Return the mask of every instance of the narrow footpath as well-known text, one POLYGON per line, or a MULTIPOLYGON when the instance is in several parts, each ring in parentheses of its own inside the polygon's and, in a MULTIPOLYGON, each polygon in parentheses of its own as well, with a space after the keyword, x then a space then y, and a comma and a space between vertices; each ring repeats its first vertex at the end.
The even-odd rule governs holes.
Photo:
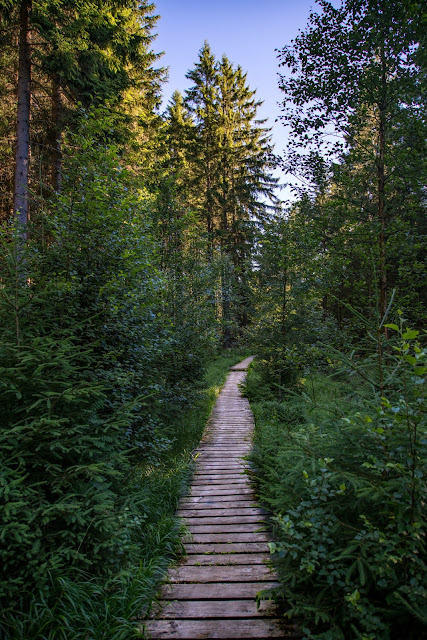
POLYGON ((178 515, 184 519, 189 532, 185 545, 187 555, 183 564, 169 571, 169 584, 164 585, 160 601, 151 620, 145 623, 151 638, 191 640, 200 639, 225 639, 278 638, 293 637, 290 628, 286 630, 277 614, 273 603, 265 601, 257 608, 256 596, 258 592, 275 584, 275 576, 268 564, 268 540, 263 511, 255 504, 251 485, 245 470, 248 464, 242 459, 251 450, 254 421, 247 399, 242 397, 238 387, 245 379, 247 369, 253 358, 249 357, 232 368, 217 401, 196 454, 195 470, 190 493, 181 500, 178 515))

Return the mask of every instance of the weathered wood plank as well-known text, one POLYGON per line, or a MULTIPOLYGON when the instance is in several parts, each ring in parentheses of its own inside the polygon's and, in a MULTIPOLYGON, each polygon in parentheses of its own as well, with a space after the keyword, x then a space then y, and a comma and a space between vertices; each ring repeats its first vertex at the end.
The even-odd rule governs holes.
POLYGON ((167 638, 171 640, 194 640, 205 639, 218 640, 282 638, 286 637, 279 619, 264 619, 236 620, 231 619, 227 620, 162 620, 150 622, 150 635, 152 639, 161 638, 167 638))
POLYGON ((236 460, 233 459, 229 460, 226 457, 222 459, 212 460, 206 460, 196 459, 195 470, 196 472, 199 467, 215 467, 224 468, 241 469, 250 468, 250 465, 242 459, 236 460))
POLYGON ((189 558, 191 554, 226 554, 228 555, 232 553, 237 555, 241 553, 248 553, 269 552, 268 542, 249 542, 241 543, 235 542, 231 544, 218 542, 216 543, 211 543, 189 543, 185 544, 185 549, 187 553, 187 558, 189 558))
POLYGON ((190 531, 195 530, 195 527, 210 527, 213 532, 220 532, 229 530, 228 525, 232 529, 236 530, 236 526, 238 527, 250 524, 259 526, 245 527, 244 530, 249 530, 254 531, 258 528, 261 528, 261 524, 263 519, 261 515, 249 515, 245 516, 232 515, 228 516, 223 516, 216 518, 211 516, 191 518, 193 517, 183 517, 184 524, 188 527, 190 531))
POLYGON ((271 569, 267 566, 262 564, 252 566, 246 565, 202 566, 184 565, 178 568, 169 570, 169 578, 171 582, 181 582, 200 583, 219 582, 266 581, 271 581, 274 576, 271 569))
POLYGON ((248 494, 244 496, 238 494, 234 495, 219 495, 211 496, 205 494, 197 496, 187 496, 183 498, 180 504, 184 505, 193 504, 197 505, 202 504, 217 504, 223 502, 238 502, 244 500, 254 502, 252 494, 248 494))
POLYGON ((210 469, 206 470, 198 468, 195 472, 194 476, 200 478, 207 476, 215 476, 219 478, 226 476, 238 476, 243 477, 247 476, 250 472, 247 468, 241 469, 243 468, 234 469, 228 470, 230 469, 210 469))
POLYGON ((221 583, 206 583, 202 584, 178 583, 163 585, 161 593, 163 598, 168 599, 178 599, 187 600, 202 599, 206 600, 213 599, 246 599, 255 600, 258 594, 275 587, 278 583, 272 579, 272 581, 231 583, 229 582, 221 583))
POLYGON ((199 618, 203 619, 216 618, 246 618, 269 617, 277 616, 276 606, 271 601, 262 601, 258 607, 256 601, 246 600, 178 600, 171 601, 165 600, 159 602, 150 616, 165 619, 190 619, 199 618))
POLYGON ((229 457, 216 454, 211 455, 209 454, 205 456, 199 456, 197 460, 196 468, 201 464, 205 465, 216 464, 224 465, 224 461, 227 465, 232 464, 240 467, 244 463, 242 458, 230 456, 229 457))
POLYGON ((214 451, 219 454, 221 454, 225 457, 231 455, 235 457, 242 458, 250 453, 251 447, 247 445, 243 447, 231 447, 228 445, 219 445, 215 446, 210 444, 209 446, 202 449, 195 450, 194 455, 195 456, 214 451))
POLYGON ((232 470, 227 473, 223 473, 203 474, 196 473, 193 478, 192 485, 197 484, 203 482, 209 482, 212 484, 221 484, 228 480, 232 483, 241 482, 246 483, 250 486, 250 479, 245 473, 238 470, 232 470))
POLYGON ((209 534, 203 533, 196 533, 189 535, 183 539, 193 543, 215 543, 213 542, 232 543, 257 542, 268 542, 269 538, 266 532, 258 533, 243 533, 236 532, 232 533, 213 533, 209 534))
POLYGON ((233 472, 227 473, 201 474, 197 473, 193 475, 192 484, 200 482, 205 482, 207 481, 212 482, 216 480, 221 481, 221 482, 228 479, 231 480, 243 480, 247 479, 246 474, 242 472, 233 472))
POLYGON ((268 553, 235 553, 232 551, 228 553, 207 554, 205 553, 193 554, 186 555, 185 564, 188 566, 194 565, 199 566, 242 565, 269 564, 270 558, 268 553))
MULTIPOLYGON (((187 510, 204 510, 213 511, 218 509, 235 508, 257 508, 256 503, 252 500, 241 500, 227 501, 223 500, 219 501, 214 498, 212 500, 201 502, 180 501, 180 508, 187 510)), ((264 512, 264 510, 260 508, 260 512, 264 512)), ((220 496, 220 498, 224 498, 224 496, 220 496)))
POLYGON ((230 473, 244 473, 247 469, 249 472, 250 466, 242 464, 237 464, 233 462, 202 462, 202 461, 197 464, 196 469, 195 468, 196 473, 218 473, 222 471, 230 473))
POLYGON ((252 489, 243 487, 236 488, 235 485, 228 486, 220 485, 213 485, 209 487, 198 486, 191 488, 191 495, 195 497, 198 496, 233 496, 231 495, 240 496, 248 496, 252 495, 252 489))
POLYGON ((203 518, 208 516, 208 514, 213 518, 225 516, 258 516, 261 518, 265 518, 265 512, 258 508, 254 507, 236 507, 234 506, 230 508, 214 509, 178 509, 177 515, 184 518, 203 518))
POLYGON ((205 525, 191 524, 185 523, 190 534, 213 534, 222 533, 226 534, 231 533, 236 533, 249 534, 258 532, 256 523, 238 524, 240 523, 231 524, 217 525, 209 524, 205 525))
POLYGON ((224 479, 208 480, 194 480, 192 484, 193 487, 199 487, 212 486, 212 484, 218 485, 238 487, 246 487, 251 489, 251 485, 248 479, 243 477, 237 478, 231 478, 227 477, 224 479))

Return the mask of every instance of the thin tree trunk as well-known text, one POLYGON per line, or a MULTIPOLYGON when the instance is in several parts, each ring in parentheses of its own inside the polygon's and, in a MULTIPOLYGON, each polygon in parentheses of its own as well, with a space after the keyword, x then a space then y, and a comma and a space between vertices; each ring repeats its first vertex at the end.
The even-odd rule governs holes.
POLYGON ((380 282, 380 317, 383 318, 386 312, 387 304, 387 284, 386 261, 386 242, 385 231, 386 227, 385 214, 385 129, 386 93, 386 72, 385 61, 383 52, 381 52, 382 93, 381 100, 379 104, 379 144, 377 174, 378 196, 378 218, 380 230, 379 233, 379 260, 380 282))
POLYGON ((282 345, 284 346, 286 342, 286 324, 287 302, 287 294, 288 278, 287 265, 285 264, 282 277, 282 306, 281 321, 281 325, 282 345))
POLYGON ((54 78, 52 85, 52 164, 51 168, 52 176, 51 181, 54 192, 59 193, 61 186, 62 154, 61 151, 61 110, 62 106, 61 99, 61 89, 57 78, 54 78))
POLYGON ((27 224, 29 215, 28 211, 28 187, 30 140, 29 132, 30 114, 30 99, 31 67, 29 37, 29 12, 30 4, 29 0, 22 0, 20 14, 19 56, 17 97, 18 101, 17 110, 16 133, 15 171, 14 190, 14 198, 13 207, 19 223, 23 225, 27 224))
MULTIPOLYGON (((230 348, 232 345, 231 329, 230 324, 231 320, 230 311, 230 279, 227 273, 227 264, 224 268, 224 273, 222 281, 221 293, 222 297, 222 303, 223 337, 223 344, 224 348, 230 348)), ((222 204, 221 221, 220 249, 223 258, 227 259, 229 256, 229 239, 228 220, 226 199, 226 195, 223 186, 223 191, 222 196, 223 200, 222 204)))

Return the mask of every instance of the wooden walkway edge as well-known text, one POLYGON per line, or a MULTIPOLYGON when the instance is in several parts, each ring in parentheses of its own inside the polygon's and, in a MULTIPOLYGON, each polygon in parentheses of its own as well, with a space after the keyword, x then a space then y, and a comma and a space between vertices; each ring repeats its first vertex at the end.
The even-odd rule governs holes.
POLYGON ((265 601, 257 608, 256 593, 276 584, 276 577, 269 564, 268 542, 269 538, 264 519, 264 512, 255 504, 251 485, 245 471, 247 464, 243 459, 251 449, 254 421, 248 402, 240 393, 239 386, 245 379, 247 369, 253 358, 249 357, 232 367, 207 425, 204 436, 196 452, 195 470, 190 493, 181 500, 178 514, 184 519, 189 532, 185 545, 187 555, 182 565, 169 571, 169 583, 163 586, 160 600, 154 609, 151 620, 144 622, 145 631, 153 639, 176 639, 185 640, 208 639, 293 638, 292 624, 285 628, 283 619, 279 618, 273 602, 265 601))

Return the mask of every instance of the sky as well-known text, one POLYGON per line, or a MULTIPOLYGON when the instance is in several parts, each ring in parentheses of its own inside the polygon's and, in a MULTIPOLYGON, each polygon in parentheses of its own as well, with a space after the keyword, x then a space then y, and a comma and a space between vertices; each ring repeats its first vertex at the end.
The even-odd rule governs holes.
POLYGON ((257 89, 256 98, 265 102, 259 110, 260 118, 268 118, 268 126, 273 127, 272 134, 276 154, 280 155, 286 144, 286 134, 283 125, 275 121, 280 114, 281 93, 278 87, 278 63, 276 50, 286 45, 306 26, 310 8, 316 8, 315 0, 155 0, 156 11, 160 16, 156 30, 158 34, 153 47, 156 52, 165 51, 160 64, 169 68, 169 83, 164 88, 164 108, 176 88, 182 92, 192 84, 185 78, 186 73, 193 68, 198 59, 199 51, 207 39, 217 60, 225 53, 234 65, 240 65, 247 74, 247 82, 251 89, 257 89))

